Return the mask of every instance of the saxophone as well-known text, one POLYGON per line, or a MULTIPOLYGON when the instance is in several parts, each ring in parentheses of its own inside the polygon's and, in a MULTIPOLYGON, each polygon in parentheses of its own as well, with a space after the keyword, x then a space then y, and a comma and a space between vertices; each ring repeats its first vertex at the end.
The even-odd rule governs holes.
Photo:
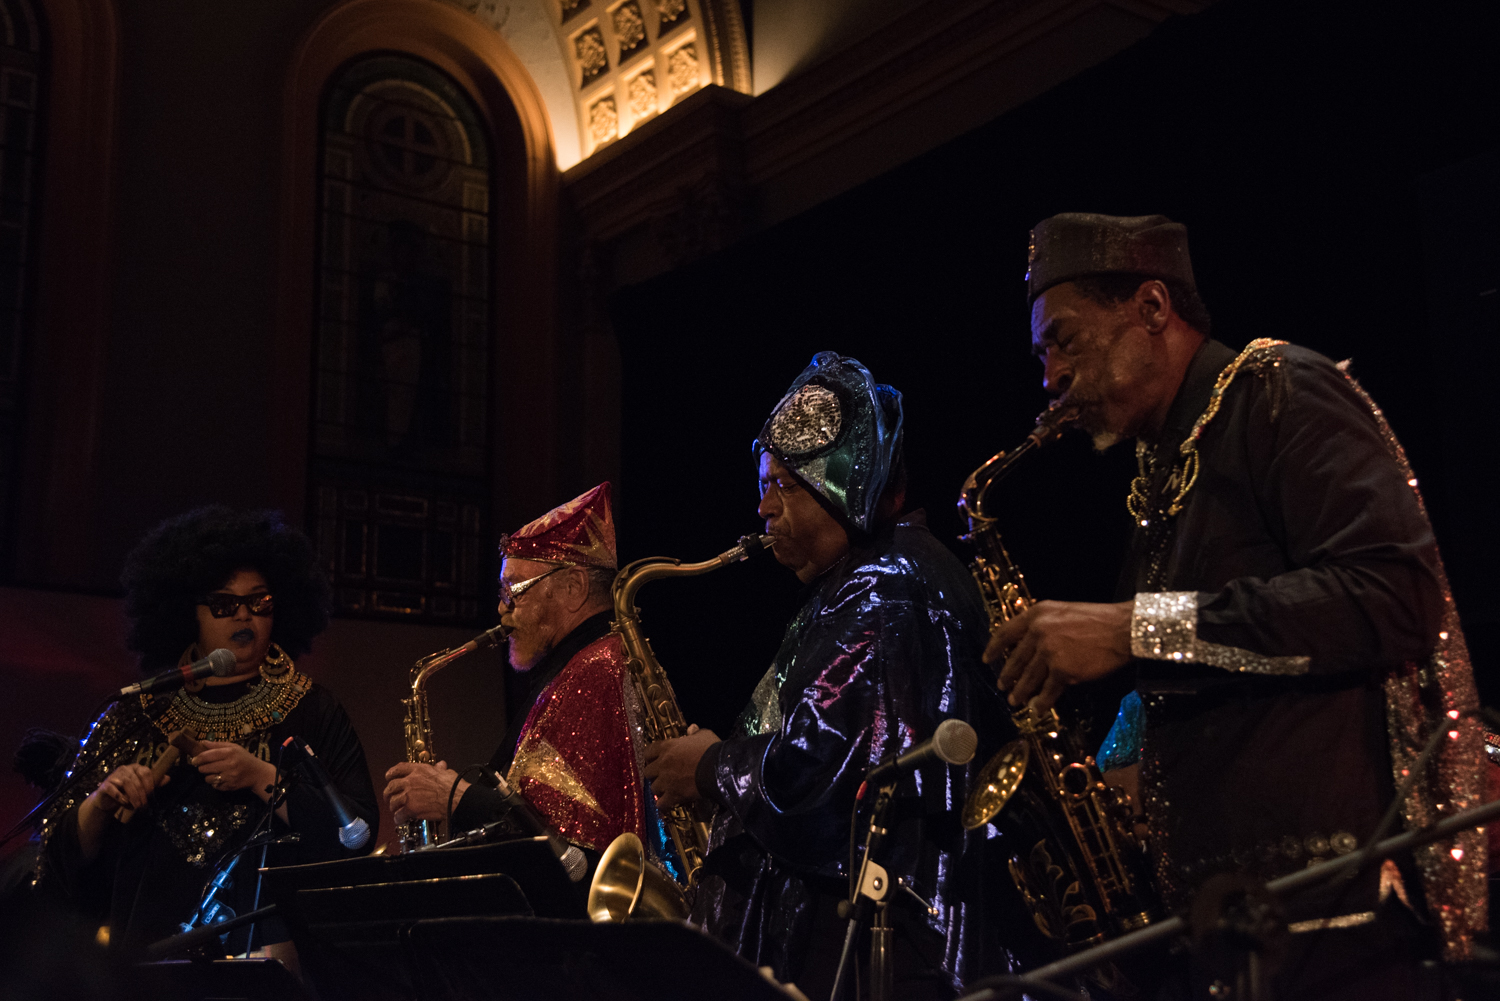
MULTIPOLYGON (((419 659, 411 669, 411 697, 402 700, 406 710, 404 732, 407 761, 432 764, 437 761, 433 746, 426 686, 432 675, 462 657, 477 650, 495 647, 510 634, 510 627, 497 625, 459 647, 442 650, 419 659)), ((399 827, 399 843, 402 853, 432 846, 438 839, 438 820, 412 820, 399 827)))
MULTIPOLYGON (((733 548, 709 560, 690 564, 661 556, 631 562, 617 574, 612 587, 614 614, 612 629, 620 638, 631 682, 643 708, 642 722, 643 736, 647 743, 683 736, 688 728, 670 683, 640 626, 640 613, 635 603, 639 590, 649 582, 664 578, 700 575, 745 560, 771 547, 773 540, 770 535, 747 535, 733 548)), ((614 840, 602 858, 591 886, 588 909, 596 920, 618 920, 635 914, 644 892, 662 895, 662 889, 645 886, 643 850, 634 834, 626 833, 614 840)), ((709 825, 686 806, 679 805, 665 812, 661 819, 683 866, 681 889, 695 887, 708 845, 709 825)), ((671 906, 651 910, 671 910, 684 899, 679 893, 671 906)))
MULTIPOLYGON (((1009 872, 1041 934, 1066 953, 1151 924, 1159 911, 1147 873, 1145 850, 1132 831, 1130 799, 1121 790, 1105 785, 1095 761, 1064 726, 1054 708, 1041 713, 1024 706, 1011 715, 1019 734, 982 769, 965 803, 962 822, 970 831, 994 820, 1011 841, 1009 872)), ((1003 547, 995 517, 986 512, 987 491, 1025 454, 1056 439, 1077 416, 1077 411, 1055 404, 1039 416, 1035 431, 1016 449, 994 456, 967 478, 958 505, 970 528, 963 538, 976 548, 972 569, 994 628, 1027 610, 1034 602, 1024 578, 1003 547)))

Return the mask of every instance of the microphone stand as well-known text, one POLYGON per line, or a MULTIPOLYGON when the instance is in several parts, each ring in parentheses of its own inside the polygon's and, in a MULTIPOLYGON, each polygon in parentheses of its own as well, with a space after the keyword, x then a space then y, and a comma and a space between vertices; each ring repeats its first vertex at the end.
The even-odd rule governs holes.
MULTIPOLYGON (((1185 915, 1179 914, 1163 921, 1036 969, 1024 975, 991 977, 980 981, 960 1001, 999 1001, 1026 991, 1049 997, 1062 997, 1057 981, 1189 932, 1189 924, 1185 915)), ((1406 832, 1372 844, 1366 848, 1298 871, 1265 884, 1264 890, 1275 898, 1283 898, 1340 877, 1349 878, 1370 865, 1433 842, 1449 838, 1470 828, 1484 825, 1500 817, 1500 800, 1495 800, 1469 809, 1422 829, 1406 832)))
POLYGON ((830 1000, 841 1001, 861 930, 872 918, 870 967, 871 977, 870 1001, 892 1001, 894 986, 893 952, 894 932, 889 920, 887 896, 891 885, 889 874, 874 859, 888 832, 884 822, 896 787, 894 781, 879 788, 872 812, 862 861, 852 902, 840 902, 841 914, 852 904, 852 910, 830 1000))
POLYGON ((259 921, 276 913, 279 905, 272 904, 226 920, 202 926, 162 939, 147 946, 144 955, 146 961, 159 961, 184 950, 191 950, 214 940, 223 934, 238 927, 259 921))
MULTIPOLYGON (((269 833, 274 822, 275 812, 288 796, 290 791, 290 776, 281 768, 286 746, 278 748, 275 780, 268 798, 262 820, 256 827, 247 843, 255 838, 263 825, 269 833)), ((260 897, 270 838, 261 844, 260 864, 257 870, 255 894, 252 903, 253 912, 260 912, 260 897)), ((245 953, 248 956, 252 950, 255 926, 252 925, 247 936, 245 953)))

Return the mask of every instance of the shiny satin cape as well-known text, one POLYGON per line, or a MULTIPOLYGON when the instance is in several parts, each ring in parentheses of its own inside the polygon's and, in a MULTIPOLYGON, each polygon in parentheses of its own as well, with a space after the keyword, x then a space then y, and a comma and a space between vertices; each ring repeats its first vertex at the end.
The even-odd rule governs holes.
MULTIPOLYGON (((706 875, 695 902, 693 920, 757 965, 770 965, 782 981, 794 980, 805 965, 814 907, 813 888, 845 894, 849 875, 851 811, 864 774, 873 764, 926 738, 946 717, 968 719, 985 735, 995 735, 1003 717, 998 695, 979 659, 988 633, 978 589, 957 559, 933 538, 917 518, 853 552, 811 586, 803 605, 786 630, 783 645, 731 738, 719 745, 712 796, 723 804, 713 825, 706 875)), ((931 767, 901 781, 889 820, 891 832, 878 859, 894 877, 903 876, 940 914, 922 918, 944 943, 941 966, 954 986, 979 970, 982 911, 980 848, 987 832, 964 832, 958 820, 968 782, 984 759, 982 753, 966 768, 931 767)), ((869 818, 863 809, 857 826, 861 846, 869 818)))

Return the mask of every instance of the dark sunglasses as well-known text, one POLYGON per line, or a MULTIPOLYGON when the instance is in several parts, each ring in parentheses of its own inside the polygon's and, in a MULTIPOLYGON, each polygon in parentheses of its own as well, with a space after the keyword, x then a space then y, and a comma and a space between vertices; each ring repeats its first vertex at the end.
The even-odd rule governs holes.
POLYGON ((261 616, 272 614, 274 607, 274 598, 269 592, 242 596, 225 593, 211 593, 198 600, 198 604, 207 606, 213 618, 225 618, 233 616, 242 604, 254 615, 261 616))

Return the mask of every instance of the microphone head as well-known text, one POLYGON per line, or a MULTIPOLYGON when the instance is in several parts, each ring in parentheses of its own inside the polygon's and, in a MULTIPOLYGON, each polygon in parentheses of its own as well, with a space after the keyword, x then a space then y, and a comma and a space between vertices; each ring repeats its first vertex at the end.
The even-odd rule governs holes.
POLYGON ((960 765, 968 763, 974 756, 977 746, 977 734, 969 724, 959 719, 947 719, 937 727, 932 740, 932 748, 937 757, 949 765, 960 765))
POLYGON ((588 865, 586 858, 579 848, 570 844, 560 860, 571 882, 580 882, 586 874, 588 865))
POLYGON ((218 648, 210 653, 206 659, 210 662, 213 676, 224 677, 233 673, 237 663, 237 659, 234 653, 226 648, 218 648))
POLYGON ((341 844, 350 851, 361 849, 370 839, 370 827, 362 818, 356 817, 346 826, 340 828, 338 835, 341 844))

